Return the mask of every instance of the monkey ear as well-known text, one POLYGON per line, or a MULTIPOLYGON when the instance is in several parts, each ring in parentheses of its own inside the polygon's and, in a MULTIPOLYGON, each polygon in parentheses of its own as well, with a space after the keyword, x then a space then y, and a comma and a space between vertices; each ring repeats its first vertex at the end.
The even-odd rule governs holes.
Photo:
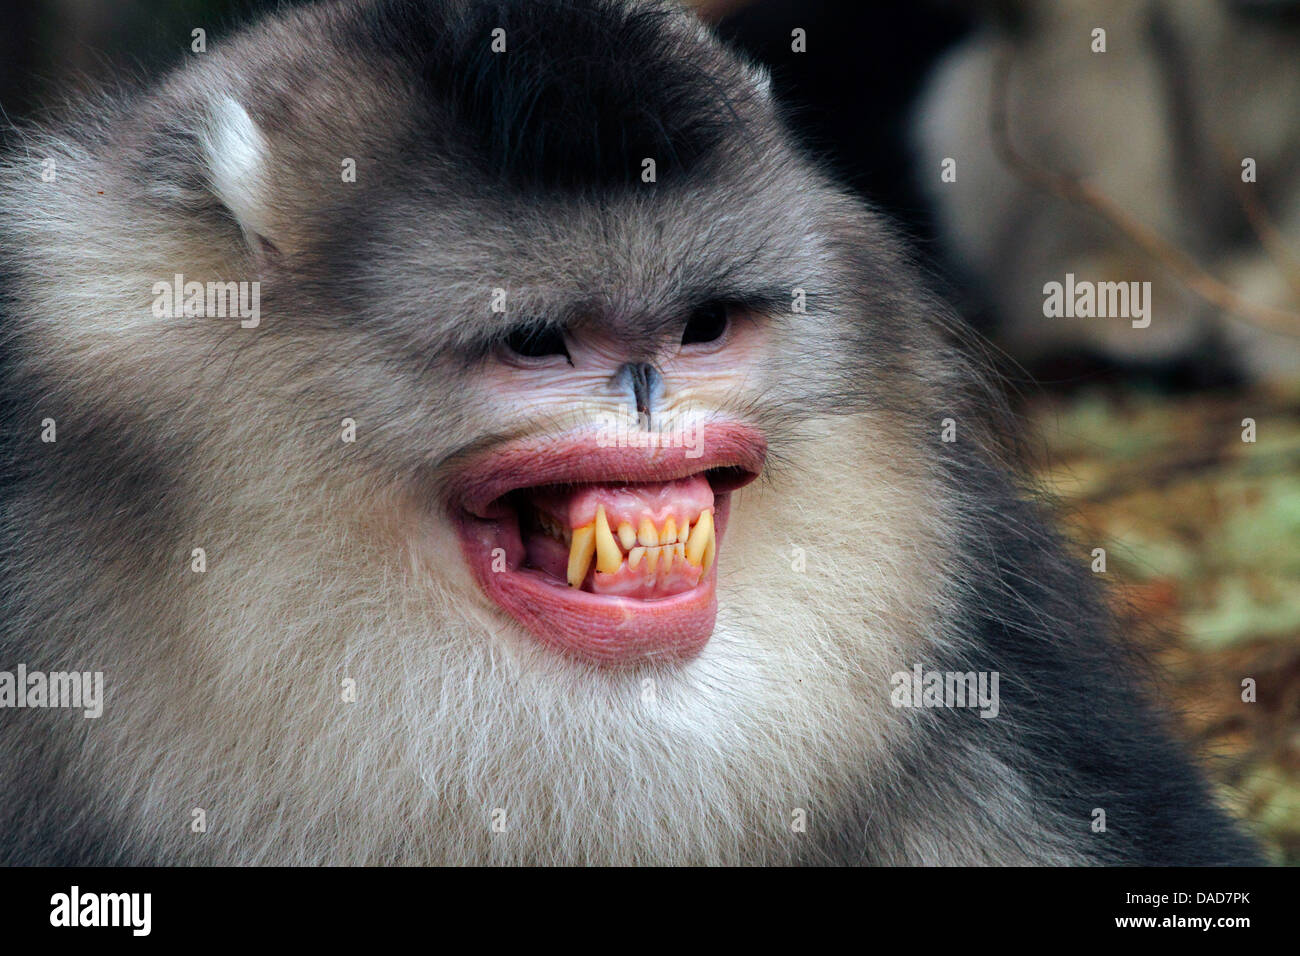
POLYGON ((229 95, 221 95, 209 108, 203 143, 211 189, 237 221, 252 252, 258 258, 278 253, 279 243, 274 235, 269 197, 269 149, 266 139, 244 107, 229 95))

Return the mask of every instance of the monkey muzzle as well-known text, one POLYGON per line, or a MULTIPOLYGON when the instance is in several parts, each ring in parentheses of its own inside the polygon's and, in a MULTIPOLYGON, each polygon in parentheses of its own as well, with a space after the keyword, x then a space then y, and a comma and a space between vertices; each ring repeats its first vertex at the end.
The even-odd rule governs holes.
POLYGON ((711 637, 716 616, 718 556, 733 491, 755 479, 765 463, 766 443, 758 430, 738 424, 708 424, 698 447, 604 448, 585 435, 558 441, 521 441, 487 452, 462 471, 454 483, 452 512, 467 563, 484 593, 532 635, 564 651, 600 664, 630 663, 655 658, 692 658, 711 637))

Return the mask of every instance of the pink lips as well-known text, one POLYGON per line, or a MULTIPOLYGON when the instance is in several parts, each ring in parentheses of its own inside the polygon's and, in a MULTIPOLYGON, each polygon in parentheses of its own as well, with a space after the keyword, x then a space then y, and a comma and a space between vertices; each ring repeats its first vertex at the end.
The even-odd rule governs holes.
POLYGON ((728 422, 705 427, 701 445, 705 453, 690 458, 684 448, 599 448, 594 438, 579 435, 558 441, 519 441, 495 449, 466 464, 453 483, 453 514, 467 563, 485 594, 541 641, 580 658, 600 664, 621 664, 658 658, 681 659, 697 655, 711 636, 717 611, 716 570, 723 559, 721 543, 729 511, 730 492, 755 478, 762 468, 767 447, 760 431, 728 422), (591 485, 570 490, 563 498, 571 528, 589 522, 598 503, 606 502, 642 513, 647 506, 661 520, 675 510, 704 507, 706 494, 712 497, 718 536, 718 561, 692 586, 668 596, 641 597, 646 591, 608 579, 604 584, 618 593, 597 594, 571 587, 563 580, 526 566, 525 548, 516 514, 502 497, 514 490, 553 485, 591 485), (711 490, 700 482, 680 481, 710 471, 711 490), (622 482, 637 486, 623 490, 607 488, 622 482))

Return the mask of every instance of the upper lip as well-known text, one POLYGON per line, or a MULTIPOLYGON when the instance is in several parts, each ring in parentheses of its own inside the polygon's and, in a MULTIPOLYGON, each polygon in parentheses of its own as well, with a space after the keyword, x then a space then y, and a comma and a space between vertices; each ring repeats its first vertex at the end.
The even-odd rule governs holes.
POLYGON ((723 492, 746 484, 761 472, 766 455, 766 443, 758 430, 739 424, 704 425, 697 453, 684 447, 646 448, 599 447, 596 433, 575 432, 561 438, 513 440, 472 458, 452 481, 452 501, 472 516, 487 519, 499 517, 500 499, 516 489, 559 484, 666 482, 717 469, 736 469, 736 473, 719 480, 723 492))

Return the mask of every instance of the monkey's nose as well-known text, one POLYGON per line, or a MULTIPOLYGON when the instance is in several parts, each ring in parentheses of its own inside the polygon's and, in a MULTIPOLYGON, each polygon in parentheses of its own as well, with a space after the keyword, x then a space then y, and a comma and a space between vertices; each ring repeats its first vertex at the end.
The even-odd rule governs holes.
POLYGON ((651 364, 644 362, 633 362, 622 365, 611 380, 616 388, 630 395, 638 416, 651 416, 654 403, 662 391, 662 378, 658 370, 651 364))

